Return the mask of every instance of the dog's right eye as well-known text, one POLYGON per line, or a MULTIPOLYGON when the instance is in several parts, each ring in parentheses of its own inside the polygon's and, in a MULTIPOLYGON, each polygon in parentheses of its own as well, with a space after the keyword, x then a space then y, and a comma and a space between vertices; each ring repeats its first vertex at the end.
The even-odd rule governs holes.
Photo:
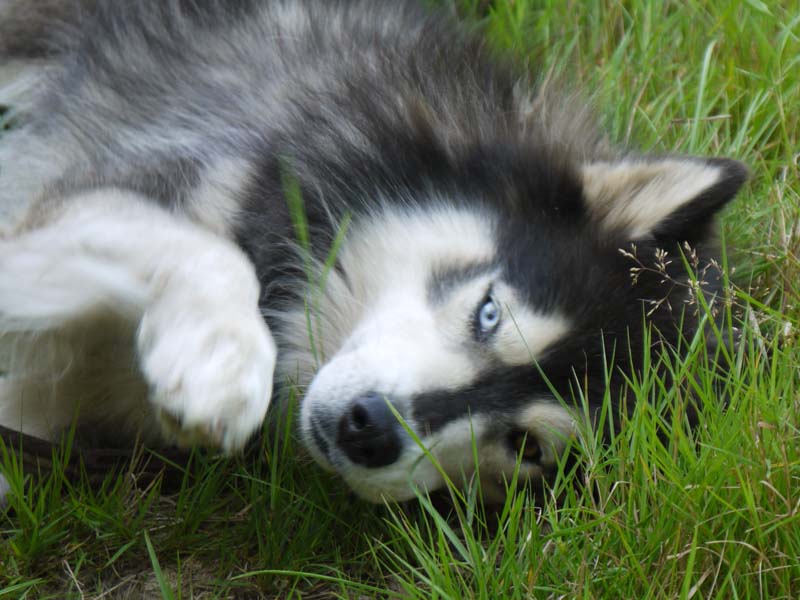
POLYGON ((489 335, 496 329, 499 324, 501 315, 499 306, 490 294, 484 299, 478 309, 475 320, 477 337, 481 340, 485 339, 489 335))

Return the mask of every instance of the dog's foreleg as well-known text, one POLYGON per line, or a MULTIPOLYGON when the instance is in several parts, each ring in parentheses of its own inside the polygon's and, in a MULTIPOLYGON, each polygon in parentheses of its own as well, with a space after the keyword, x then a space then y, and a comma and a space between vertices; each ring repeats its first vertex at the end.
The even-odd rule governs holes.
POLYGON ((150 389, 149 400, 167 436, 183 444, 209 444, 229 450, 241 447, 263 420, 271 394, 276 347, 258 308, 259 287, 252 264, 234 244, 164 210, 131 193, 106 188, 70 198, 33 228, 11 239, 0 242, 0 333, 50 332, 92 320, 87 318, 94 314, 113 315, 133 324, 139 367, 150 389))

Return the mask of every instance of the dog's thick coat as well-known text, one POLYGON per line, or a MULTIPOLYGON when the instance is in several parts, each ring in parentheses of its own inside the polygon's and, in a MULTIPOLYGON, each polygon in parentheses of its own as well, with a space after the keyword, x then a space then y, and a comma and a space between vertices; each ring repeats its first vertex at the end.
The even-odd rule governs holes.
POLYGON ((540 480, 551 472, 573 429, 573 414, 555 395, 569 400, 576 384, 597 404, 606 385, 619 386, 651 340, 670 347, 696 331, 698 318, 683 308, 693 297, 680 252, 689 247, 712 295, 720 286, 709 239, 714 214, 732 198, 747 176, 742 165, 730 160, 635 155, 608 147, 580 103, 546 85, 533 85, 522 69, 493 55, 479 38, 445 14, 425 11, 413 2, 367 0, 346 2, 171 0, 0 0, 0 61, 14 75, 0 92, 13 107, 14 128, 0 138, 0 326, 7 364, 0 385, 0 423, 52 439, 75 419, 110 436, 238 448, 260 427, 273 393, 295 383, 301 394, 301 435, 311 453, 367 499, 409 498, 417 485, 435 490, 444 479, 474 473, 473 445, 487 491, 500 494, 520 455, 522 479, 540 480))

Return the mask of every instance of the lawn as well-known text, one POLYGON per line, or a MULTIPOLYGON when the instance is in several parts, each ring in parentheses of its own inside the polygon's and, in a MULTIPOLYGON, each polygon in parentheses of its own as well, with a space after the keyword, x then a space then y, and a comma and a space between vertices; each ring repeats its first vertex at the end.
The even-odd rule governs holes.
POLYGON ((565 472, 542 507, 535 507, 523 493, 511 495, 497 514, 482 509, 477 489, 455 492, 450 514, 440 513, 426 497, 406 507, 365 505, 304 457, 291 436, 291 415, 255 451, 234 460, 194 455, 182 476, 162 483, 125 470, 100 480, 65 469, 58 455, 51 471, 22 476, 15 453, 6 449, 0 458, 13 486, 8 512, 0 514, 0 598, 521 598, 797 598, 800 594, 800 251, 800 4, 754 0, 678 1, 469 0, 458 2, 462 18, 483 22, 496 48, 528 58, 538 72, 563 71, 590 96, 612 139, 644 150, 735 157, 749 164, 753 178, 721 220, 731 277, 728 327, 740 327, 742 342, 734 354, 724 357, 727 374, 717 383, 701 348, 689 347, 685 358, 663 357, 679 385, 667 386, 649 371, 629 383, 636 407, 608 446, 597 443, 597 434, 583 429, 577 441, 583 470, 576 484, 565 472), (699 428, 689 433, 677 418, 688 392, 702 404, 699 428))

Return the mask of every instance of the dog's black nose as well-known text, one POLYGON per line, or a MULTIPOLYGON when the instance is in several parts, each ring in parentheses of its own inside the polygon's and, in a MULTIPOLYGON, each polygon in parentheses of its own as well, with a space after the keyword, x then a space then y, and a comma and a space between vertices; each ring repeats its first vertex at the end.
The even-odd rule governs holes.
POLYGON ((374 392, 369 392, 355 399, 339 421, 337 443, 349 459, 355 463, 370 468, 376 468, 391 464, 397 460, 401 450, 400 424, 390 409, 385 395, 374 392))

